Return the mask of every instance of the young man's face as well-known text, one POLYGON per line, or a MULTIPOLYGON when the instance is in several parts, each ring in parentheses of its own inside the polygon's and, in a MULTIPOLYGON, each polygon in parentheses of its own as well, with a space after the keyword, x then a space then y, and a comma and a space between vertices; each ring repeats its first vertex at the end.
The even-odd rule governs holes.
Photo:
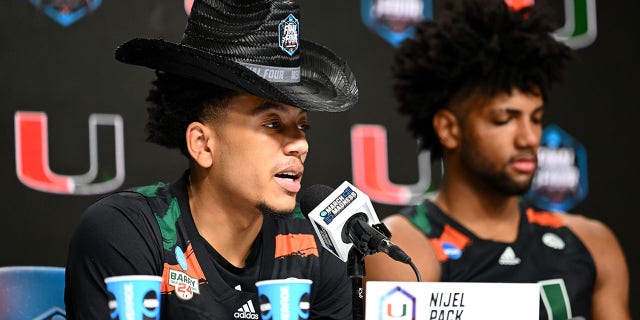
POLYGON ((510 95, 503 93, 496 96, 485 105, 471 108, 462 129, 461 162, 462 167, 470 174, 479 178, 497 191, 510 195, 519 195, 524 193, 529 189, 534 172, 537 166, 537 153, 542 131, 543 102, 540 96, 524 93, 515 88, 510 95))
POLYGON ((267 100, 248 94, 240 94, 231 99, 224 115, 217 125, 212 125, 215 135, 216 145, 213 162, 214 182, 229 195, 224 201, 235 202, 239 207, 246 206, 257 207, 278 213, 290 212, 295 206, 295 195, 299 190, 308 148, 305 132, 308 128, 307 112, 295 107, 267 100))

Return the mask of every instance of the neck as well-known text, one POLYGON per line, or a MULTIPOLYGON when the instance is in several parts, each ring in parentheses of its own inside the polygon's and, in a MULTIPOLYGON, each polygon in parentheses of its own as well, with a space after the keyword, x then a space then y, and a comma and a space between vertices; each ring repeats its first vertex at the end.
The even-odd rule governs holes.
POLYGON ((233 265, 240 268, 244 267, 246 259, 250 253, 251 247, 261 230, 263 218, 262 213, 256 208, 236 206, 233 202, 229 201, 209 182, 206 177, 199 178, 192 174, 188 185, 189 203, 194 222, 199 233, 217 252, 233 265))
POLYGON ((445 177, 442 187, 434 198, 435 203, 448 215, 480 238, 490 240, 506 242, 512 242, 516 240, 520 218, 519 196, 515 195, 508 195, 502 194, 486 186, 479 186, 471 184, 468 180, 451 177, 445 177))

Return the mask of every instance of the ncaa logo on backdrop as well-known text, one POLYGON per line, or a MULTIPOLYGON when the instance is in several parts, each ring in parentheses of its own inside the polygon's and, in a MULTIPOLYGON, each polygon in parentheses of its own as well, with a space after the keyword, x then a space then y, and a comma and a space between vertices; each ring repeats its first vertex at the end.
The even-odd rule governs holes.
POLYGON ((525 197, 532 204, 537 207, 548 211, 565 212, 571 209, 586 197, 588 190, 586 151, 582 144, 557 126, 549 125, 543 131, 540 146, 538 152, 538 167, 532 181, 531 187, 525 197))
POLYGON ((380 308, 379 312, 381 320, 392 319, 396 320, 401 319, 412 320, 416 319, 416 298, 407 291, 399 286, 397 286, 385 294, 380 297, 380 308))
POLYGON ((100 5, 102 0, 29 0, 31 3, 59 24, 66 27, 72 24, 85 16, 89 13, 97 9, 100 5))
POLYGON ((404 39, 411 36, 414 31, 414 25, 424 19, 432 19, 432 4, 431 0, 361 0, 361 17, 366 26, 379 35, 393 46, 397 46, 404 39))
POLYGON ((33 318, 33 320, 65 320, 66 318, 66 313, 64 309, 57 307, 53 307, 45 312, 33 318))

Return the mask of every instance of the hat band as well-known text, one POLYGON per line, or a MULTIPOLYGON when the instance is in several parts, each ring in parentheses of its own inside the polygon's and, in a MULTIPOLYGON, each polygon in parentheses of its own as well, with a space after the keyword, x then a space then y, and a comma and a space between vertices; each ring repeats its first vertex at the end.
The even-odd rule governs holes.
POLYGON ((278 67, 261 65, 246 63, 240 63, 240 64, 257 74, 259 76, 271 82, 282 83, 296 83, 300 82, 300 67, 278 67))

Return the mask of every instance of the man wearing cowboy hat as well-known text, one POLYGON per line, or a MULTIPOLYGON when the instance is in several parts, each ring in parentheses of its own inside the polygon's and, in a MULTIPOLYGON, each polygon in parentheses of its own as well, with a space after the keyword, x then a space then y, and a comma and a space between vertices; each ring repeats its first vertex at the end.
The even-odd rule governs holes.
POLYGON ((309 128, 307 111, 339 112, 350 108, 357 102, 357 89, 354 76, 344 61, 322 46, 299 39, 299 8, 294 1, 267 0, 195 0, 181 43, 149 39, 134 39, 117 48, 116 58, 125 63, 140 65, 156 70, 157 77, 147 99, 151 104, 147 126, 148 140, 170 148, 178 148, 189 160, 189 168, 182 177, 169 184, 159 184, 113 193, 87 208, 70 244, 66 275, 65 299, 68 319, 109 319, 118 307, 110 303, 104 281, 109 276, 141 274, 162 276, 161 319, 258 319, 259 312, 255 281, 293 277, 313 280, 309 303, 310 318, 351 319, 351 289, 346 273, 346 266, 321 247, 308 220, 292 218, 308 151, 305 131, 309 128))

